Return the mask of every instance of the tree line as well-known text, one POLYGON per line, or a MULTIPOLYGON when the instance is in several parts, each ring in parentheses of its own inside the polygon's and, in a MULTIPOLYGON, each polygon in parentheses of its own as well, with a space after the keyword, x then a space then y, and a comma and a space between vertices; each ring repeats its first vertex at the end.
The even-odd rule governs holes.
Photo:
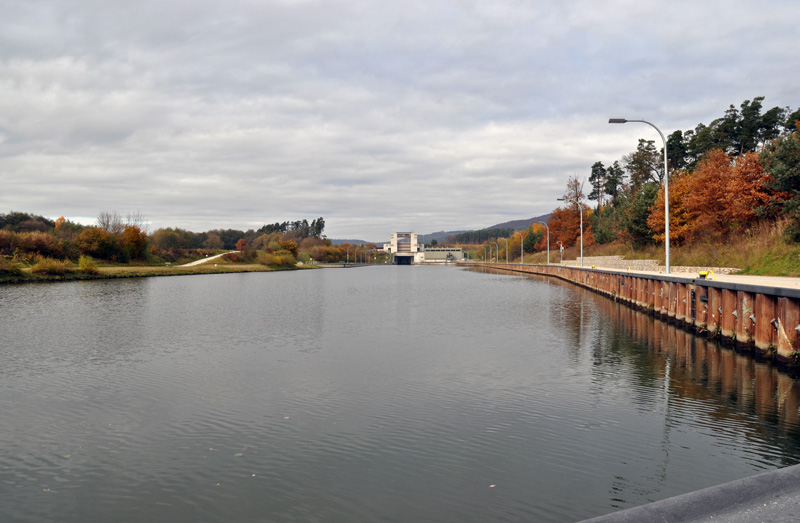
MULTIPOLYGON (((764 96, 742 102, 738 109, 732 104, 724 115, 708 124, 698 124, 693 130, 672 132, 667 140, 667 173, 664 172, 663 148, 657 149, 653 141, 640 139, 636 150, 607 167, 600 161, 593 163, 588 178, 590 190, 588 199, 597 202, 594 210, 584 209, 589 216, 588 228, 592 241, 602 244, 617 241, 627 242, 634 248, 664 241, 664 180, 669 177, 671 240, 677 244, 704 239, 719 239, 744 229, 758 221, 792 213, 792 191, 800 189, 792 179, 798 169, 796 157, 791 168, 777 158, 790 157, 798 142, 797 132, 800 110, 776 107, 762 112, 764 96)), ((789 237, 800 237, 790 229, 789 237)))
POLYGON ((491 238, 506 237, 511 235, 515 232, 513 228, 492 228, 473 231, 469 231, 449 236, 446 239, 447 243, 471 244, 482 243, 487 241, 491 238))
MULTIPOLYGON (((670 237, 672 243, 679 244, 701 241, 720 242, 757 224, 785 217, 790 221, 784 232, 787 241, 800 243, 800 109, 776 107, 764 110, 764 97, 760 96, 728 108, 722 116, 707 124, 698 124, 694 129, 673 131, 667 138, 667 172, 664 168, 664 151, 651 140, 639 139, 636 150, 611 162, 595 161, 583 182, 579 176, 570 176, 564 196, 567 204, 552 211, 547 223, 550 233, 550 250, 576 245, 580 236, 580 219, 583 214, 583 245, 622 243, 636 249, 665 242, 664 181, 669 179, 670 237)), ((524 231, 472 231, 447 239, 457 243, 487 245, 501 237, 499 257, 504 258, 507 244, 510 259, 518 258, 521 240, 525 253, 547 250, 544 227, 535 224, 524 231)))
MULTIPOLYGON (((113 262, 150 261, 173 261, 191 251, 242 250, 254 258, 259 250, 269 254, 280 251, 281 255, 290 254, 294 260, 298 255, 298 245, 310 251, 314 246, 322 259, 338 255, 341 248, 332 249, 329 241, 324 236, 325 221, 322 217, 311 220, 301 220, 265 225, 257 230, 215 229, 204 232, 195 232, 173 227, 161 228, 148 235, 145 218, 139 213, 130 213, 124 216, 115 211, 103 211, 98 214, 96 225, 88 226, 76 223, 62 217, 54 220, 36 214, 12 211, 6 214, 0 213, 0 256, 19 262, 28 263, 42 257, 75 260, 82 256, 113 262)), ((344 251, 342 260, 348 255, 344 251)))

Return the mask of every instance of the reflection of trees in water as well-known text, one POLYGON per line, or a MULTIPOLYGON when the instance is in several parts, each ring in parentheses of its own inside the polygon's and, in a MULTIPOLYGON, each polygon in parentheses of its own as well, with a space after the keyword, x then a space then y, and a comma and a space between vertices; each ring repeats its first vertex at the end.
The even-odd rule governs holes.
MULTIPOLYGON (((598 346, 593 354, 596 365, 627 364, 635 371, 631 374, 642 387, 633 390, 650 390, 662 379, 665 387, 665 395, 677 400, 685 399, 702 402, 705 408, 702 412, 721 426, 725 426, 735 419, 741 437, 767 441, 785 450, 784 454, 795 455, 800 443, 800 386, 796 380, 772 366, 719 345, 715 342, 691 333, 621 304, 605 299, 598 299, 593 302, 608 319, 616 322, 621 335, 613 338, 609 347, 598 346)), ((795 464, 799 460, 790 460, 786 464, 795 464)))
MULTIPOLYGON (((619 405, 628 410, 627 420, 643 420, 642 433, 649 435, 643 443, 607 465, 611 475, 609 498, 613 506, 624 508, 633 500, 655 500, 674 493, 675 474, 681 474, 681 461, 697 456, 704 450, 721 455, 734 455, 765 468, 798 463, 800 459, 800 387, 791 377, 768 364, 760 362, 607 298, 553 278, 534 276, 549 283, 546 316, 549 325, 563 331, 558 333, 563 365, 589 374, 593 386, 584 401, 592 408, 603 409, 616 402, 622 392, 625 396, 619 405), (701 434, 689 437, 696 446, 685 452, 681 447, 690 433, 701 434)), ((635 421, 626 430, 639 431, 635 421)))
POLYGON ((791 455, 800 444, 800 384, 789 375, 770 365, 739 353, 625 305, 553 278, 530 276, 549 282, 566 292, 550 292, 548 313, 551 325, 563 327, 569 363, 574 363, 585 354, 589 355, 598 378, 595 382, 599 393, 619 380, 632 380, 635 386, 631 388, 634 403, 644 408, 652 409, 663 406, 666 397, 701 401, 706 408, 703 412, 721 423, 735 420, 747 428, 742 437, 759 437, 789 450, 791 455))
POLYGON ((672 447, 671 432, 688 423, 699 423, 694 418, 706 418, 698 424, 728 433, 730 439, 742 441, 736 445, 748 449, 754 460, 773 466, 778 462, 782 466, 798 464, 800 448, 800 384, 789 375, 768 364, 758 361, 629 307, 581 289, 589 318, 594 315, 603 318, 595 322, 602 330, 595 333, 589 349, 593 363, 592 372, 597 375, 595 395, 602 395, 624 381, 632 385, 624 388, 632 395, 631 401, 645 412, 658 410, 663 413, 663 429, 660 441, 653 441, 653 453, 650 467, 638 467, 639 477, 614 476, 610 493, 622 509, 626 499, 636 498, 657 499, 666 483, 672 447))

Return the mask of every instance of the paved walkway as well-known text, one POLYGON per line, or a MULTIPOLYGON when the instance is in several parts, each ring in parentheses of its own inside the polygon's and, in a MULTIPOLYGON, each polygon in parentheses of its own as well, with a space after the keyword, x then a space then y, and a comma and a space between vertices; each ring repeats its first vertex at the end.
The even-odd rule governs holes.
POLYGON ((227 254, 233 253, 237 253, 240 251, 234 250, 228 252, 208 257, 202 258, 198 260, 185 264, 178 266, 181 267, 189 267, 199 265, 221 257, 227 254))
MULTIPOLYGON (((800 289, 800 278, 791 277, 758 276, 752 275, 741 275, 719 274, 714 273, 713 278, 716 281, 771 287, 800 289)), ((668 276, 674 278, 690 280, 694 280, 700 277, 699 273, 672 272, 668 276)), ((663 271, 630 271, 631 273, 667 276, 663 271)), ((605 269, 620 272, 627 272, 613 269, 605 269)), ((603 270, 601 267, 597 269, 603 270)))
MULTIPOLYGON (((800 289, 800 278, 796 277, 764 276, 747 275, 725 274, 719 274, 715 272, 712 277, 716 281, 771 287, 800 289)), ((694 280, 700 277, 699 272, 675 272, 674 267, 668 276, 672 278, 676 278, 688 280, 694 280)), ((652 271, 642 270, 631 270, 630 273, 635 274, 644 274, 665 276, 664 267, 659 267, 659 270, 652 271)), ((625 269, 608 267, 603 267, 598 265, 595 270, 600 270, 618 272, 629 272, 625 269)), ((565 260, 566 267, 579 267, 577 260, 565 260)), ((584 264, 584 268, 591 268, 591 265, 584 264)))

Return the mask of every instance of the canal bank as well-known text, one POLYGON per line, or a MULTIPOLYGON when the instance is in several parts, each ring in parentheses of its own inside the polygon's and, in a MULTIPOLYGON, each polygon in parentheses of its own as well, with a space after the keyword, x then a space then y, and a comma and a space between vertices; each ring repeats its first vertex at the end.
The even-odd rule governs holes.
POLYGON ((754 280, 750 279, 717 281, 688 274, 664 274, 641 272, 630 272, 551 265, 532 265, 493 263, 462 263, 458 265, 480 267, 514 273, 545 275, 565 280, 652 314, 667 321, 676 323, 698 334, 716 339, 739 350, 751 352, 757 356, 775 361, 788 368, 797 369, 800 365, 800 288, 790 287, 779 278, 754 280))
POLYGON ((795 465, 749 477, 641 506, 586 520, 582 523, 636 523, 646 521, 679 522, 724 521, 728 523, 744 523, 756 521, 782 522, 787 523, 796 522, 800 517, 800 492, 797 488, 800 477, 800 465, 795 465))

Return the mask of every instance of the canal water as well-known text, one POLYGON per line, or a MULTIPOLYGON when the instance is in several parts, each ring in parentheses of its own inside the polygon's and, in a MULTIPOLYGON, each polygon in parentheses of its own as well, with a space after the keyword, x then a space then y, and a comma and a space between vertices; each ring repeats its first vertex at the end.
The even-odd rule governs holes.
POLYGON ((471 271, 459 268, 385 266, 345 269, 0 286, 0 521, 388 521, 577 521, 800 462, 799 383, 776 370, 584 290, 555 280, 471 271))

